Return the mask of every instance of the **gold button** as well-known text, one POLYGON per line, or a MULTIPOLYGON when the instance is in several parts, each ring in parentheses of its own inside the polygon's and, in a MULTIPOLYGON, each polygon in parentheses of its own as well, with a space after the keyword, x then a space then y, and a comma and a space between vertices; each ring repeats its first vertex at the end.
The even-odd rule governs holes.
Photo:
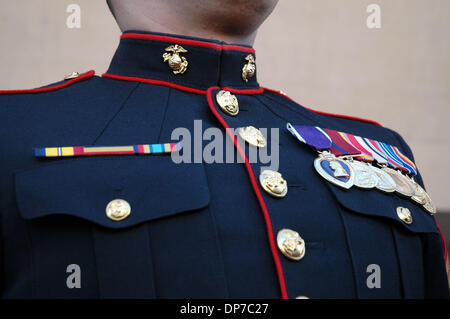
POLYGON ((253 55, 250 54, 246 56, 245 59, 248 62, 243 66, 242 71, 242 78, 246 83, 255 73, 256 69, 255 60, 253 56, 253 55))
POLYGON ((288 229, 283 229, 278 232, 277 239, 277 243, 278 247, 283 254, 283 255, 292 260, 298 261, 304 257, 305 253, 305 243, 298 233, 292 230, 288 229))
POLYGON ((298 296, 294 299, 311 299, 309 297, 305 296, 298 296))
POLYGON ((164 50, 168 52, 163 53, 163 61, 168 63, 169 67, 172 69, 174 74, 182 74, 186 71, 188 66, 188 62, 185 57, 181 56, 180 57, 180 53, 187 53, 188 51, 181 46, 177 44, 169 46, 164 50))
POLYGON ((239 112, 239 108, 238 101, 235 95, 231 94, 229 91, 221 90, 216 95, 216 100, 222 111, 223 111, 229 115, 234 116, 238 114, 239 112))
POLYGON ((64 80, 67 80, 76 78, 80 76, 79 72, 72 72, 64 76, 64 80))
POLYGON ((107 217, 115 221, 120 221, 126 218, 130 215, 131 209, 130 204, 126 201, 122 199, 115 199, 111 201, 110 201, 106 207, 106 213, 107 217))
POLYGON ((407 224, 411 224, 413 221, 411 213, 409 209, 400 206, 396 209, 398 217, 405 223, 407 224))
POLYGON ((282 197, 286 196, 288 189, 287 183, 280 173, 270 170, 264 170, 259 177, 260 183, 262 187, 266 192, 275 197, 282 197))
POLYGON ((242 127, 238 129, 238 133, 241 138, 251 145, 255 146, 256 147, 264 147, 267 145, 266 140, 261 131, 256 128, 252 126, 248 126, 246 127, 242 127))

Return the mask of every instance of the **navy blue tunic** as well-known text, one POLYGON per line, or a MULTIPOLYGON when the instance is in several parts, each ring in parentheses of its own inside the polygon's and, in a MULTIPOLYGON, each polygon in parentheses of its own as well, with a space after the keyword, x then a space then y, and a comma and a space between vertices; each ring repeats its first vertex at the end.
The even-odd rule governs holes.
POLYGON ((314 171, 313 162, 318 154, 296 140, 286 129, 286 123, 324 127, 378 140, 396 146, 412 160, 413 155, 405 142, 396 132, 367 121, 321 114, 301 106, 284 96, 258 86, 256 74, 245 83, 241 74, 246 55, 255 53, 250 47, 209 40, 142 32, 127 32, 123 36, 109 69, 102 78, 90 72, 37 90, 4 92, 0 97, 0 149, 1 295, 5 298, 272 298, 304 296, 311 298, 447 298, 449 293, 445 268, 443 242, 434 219, 424 209, 403 197, 374 190, 343 189, 326 181, 314 171), (289 191, 285 198, 275 198, 263 191, 258 181, 260 168, 268 164, 260 162, 208 163, 200 159, 176 164, 169 155, 111 155, 80 157, 36 158, 32 148, 54 146, 125 145, 173 142, 172 133, 176 128, 187 128, 192 134, 192 146, 185 140, 184 145, 195 149, 193 138, 209 128, 236 128, 251 126, 267 129, 268 153, 273 151, 271 128, 279 128, 279 171, 288 183, 289 191), (306 243, 306 255, 299 261, 288 260, 274 244, 278 231, 284 228, 297 231, 306 243), (181 54, 189 61, 186 72, 176 75, 162 57, 167 46, 179 44, 189 52, 181 54), (116 197, 126 200, 132 206, 129 218, 114 222, 105 215, 105 206, 116 197), (215 97, 220 89, 231 91, 238 99, 240 110, 238 116, 231 116, 220 110, 215 97), (381 288, 369 288, 367 266, 377 264, 381 270, 381 288), (80 288, 69 288, 67 266, 77 264, 80 270, 80 288), (414 222, 407 225, 395 213, 398 206, 409 208, 414 222))

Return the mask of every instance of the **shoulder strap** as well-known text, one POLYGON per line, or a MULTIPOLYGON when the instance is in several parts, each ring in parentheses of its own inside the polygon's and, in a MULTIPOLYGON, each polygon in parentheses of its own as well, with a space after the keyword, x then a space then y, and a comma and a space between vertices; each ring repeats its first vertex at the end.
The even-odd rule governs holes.
POLYGON ((86 72, 79 75, 78 77, 67 80, 63 82, 59 82, 56 84, 46 87, 32 89, 14 90, 0 90, 0 94, 20 94, 35 93, 39 93, 53 91, 69 86, 74 83, 82 81, 91 78, 95 75, 95 70, 91 70, 86 72))

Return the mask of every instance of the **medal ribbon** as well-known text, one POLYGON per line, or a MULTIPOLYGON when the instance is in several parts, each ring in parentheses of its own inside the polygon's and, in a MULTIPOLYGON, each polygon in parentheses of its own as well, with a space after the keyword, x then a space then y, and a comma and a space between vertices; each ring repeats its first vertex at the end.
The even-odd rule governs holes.
POLYGON ((401 169, 406 170, 408 173, 416 175, 417 173, 417 169, 416 171, 415 165, 410 165, 409 160, 409 158, 406 162, 402 157, 406 158, 398 149, 393 146, 387 144, 382 142, 378 142, 381 148, 385 153, 385 154, 399 165, 400 165, 401 169))
POLYGON ((376 148, 373 147, 371 143, 364 138, 357 136, 355 136, 355 138, 363 148, 368 150, 371 153, 374 160, 381 164, 384 164, 389 165, 389 163, 384 154, 379 152, 376 148))
POLYGON ((288 122, 287 128, 294 136, 302 142, 312 147, 318 151, 326 150, 330 149, 332 145, 332 141, 331 139, 324 130, 318 127, 310 126, 293 126, 288 122))
POLYGON ((413 175, 417 175, 417 169, 414 163, 403 154, 400 151, 397 147, 367 138, 356 136, 352 134, 329 129, 324 129, 312 126, 294 126, 288 123, 287 127, 290 132, 302 142, 314 148, 319 151, 328 150, 336 156, 360 155, 356 159, 367 161, 375 161, 395 169, 400 169, 413 175))
POLYGON ((181 148, 181 143, 167 143, 163 144, 143 144, 124 146, 78 146, 56 147, 34 148, 35 157, 71 157, 78 156, 111 155, 122 155, 145 154, 152 154, 169 153, 179 151, 181 148))
POLYGON ((335 156, 352 155, 360 155, 361 151, 356 148, 339 134, 340 132, 333 130, 328 129, 324 129, 330 138, 332 142, 332 145, 330 149, 331 153, 335 155, 335 156))
POLYGON ((358 160, 362 160, 368 162, 372 162, 374 159, 372 153, 361 145, 357 140, 355 136, 351 134, 347 133, 339 132, 340 135, 350 144, 361 152, 360 156, 357 157, 358 160))
POLYGON ((385 159, 387 165, 392 168, 397 169, 404 169, 401 165, 391 158, 389 156, 383 149, 383 147, 380 143, 380 142, 370 139, 366 138, 364 138, 367 144, 376 154, 385 159))
POLYGON ((393 146, 390 147, 392 147, 394 151, 402 161, 410 166, 412 171, 411 173, 415 175, 417 175, 417 168, 414 163, 403 154, 400 151, 397 147, 393 146))

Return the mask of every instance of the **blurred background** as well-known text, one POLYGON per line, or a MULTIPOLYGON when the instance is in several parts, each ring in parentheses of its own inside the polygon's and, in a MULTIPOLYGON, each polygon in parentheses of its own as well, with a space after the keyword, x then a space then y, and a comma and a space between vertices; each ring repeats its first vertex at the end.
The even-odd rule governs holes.
MULTIPOLYGON (((373 119, 401 134, 414 151, 416 163, 423 176, 428 191, 438 208, 437 217, 449 240, 450 230, 450 197, 448 192, 450 184, 450 139, 448 123, 450 115, 450 18, 450 0, 280 0, 276 9, 261 28, 255 44, 259 81, 264 86, 283 91, 302 105, 323 111, 373 119), (381 10, 381 28, 369 28, 366 21, 372 13, 366 11, 370 4, 377 4, 381 10)), ((65 74, 74 71, 83 72, 93 68, 98 75, 105 72, 119 40, 120 31, 108 9, 105 0, 0 0, 0 34, 1 40, 0 65, 3 75, 0 79, 0 89, 33 88, 61 80, 65 74), (66 8, 75 3, 81 10, 80 28, 69 28, 65 22, 71 14, 66 8)))

